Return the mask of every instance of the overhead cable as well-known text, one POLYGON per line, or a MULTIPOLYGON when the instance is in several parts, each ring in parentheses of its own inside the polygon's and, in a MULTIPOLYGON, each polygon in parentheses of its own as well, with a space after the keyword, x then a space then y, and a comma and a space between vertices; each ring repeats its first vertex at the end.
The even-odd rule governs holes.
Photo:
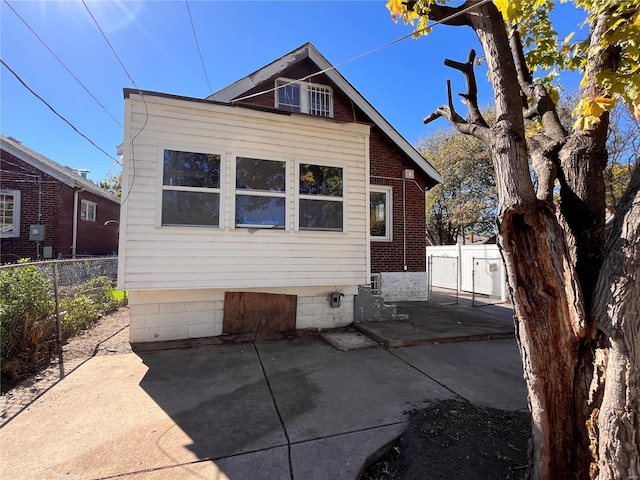
POLYGON ((136 177, 135 153, 134 146, 134 142, 146 127, 149 119, 149 113, 147 103, 143 92, 137 85, 121 60, 95 17, 84 0, 82 0, 82 3, 92 19, 95 25, 110 48, 117 60, 123 70, 140 95, 145 108, 145 120, 139 131, 131 137, 130 143, 131 153, 131 162, 132 176, 128 191, 126 195, 120 204, 121 206, 125 204, 129 197, 132 191, 136 177))
POLYGON ((9 67, 4 60, 0 58, 0 61, 3 66, 8 69, 23 86, 32 94, 42 102, 56 115, 66 123, 74 130, 80 135, 84 138, 95 147, 115 162, 120 163, 119 161, 100 147, 92 140, 86 135, 79 130, 76 126, 63 116, 59 113, 47 102, 39 95, 35 91, 29 87, 26 83, 15 71, 9 67))
POLYGON ((33 29, 28 23, 14 8, 7 0, 4 0, 4 2, 24 24, 42 44, 51 54, 83 88, 92 98, 121 128, 123 128, 122 124, 118 121, 114 115, 109 112, 106 108, 93 94, 73 73, 67 66, 52 50, 46 43, 33 29))
POLYGON ((423 28, 405 35, 385 44, 353 57, 334 66, 333 65, 325 69, 311 74, 296 80, 293 80, 264 91, 259 92, 235 99, 230 102, 238 102, 275 91, 280 88, 296 83, 305 81, 309 79, 332 70, 337 70, 337 68, 369 55, 393 45, 415 35, 426 31, 437 25, 445 23, 474 9, 494 0, 482 0, 481 2, 472 5, 454 13, 440 20, 431 23, 423 28))
POLYGON ((123 63, 110 42, 103 30, 100 26, 93 14, 84 0, 82 0, 82 3, 89 14, 93 21, 96 26, 117 60, 123 70, 136 89, 140 90, 137 85, 125 67, 123 63))
POLYGON ((200 59, 206 80, 209 90, 209 94, 212 90, 209 80, 199 44, 195 28, 189 6, 188 0, 185 0, 185 2, 193 33, 197 49, 200 59))

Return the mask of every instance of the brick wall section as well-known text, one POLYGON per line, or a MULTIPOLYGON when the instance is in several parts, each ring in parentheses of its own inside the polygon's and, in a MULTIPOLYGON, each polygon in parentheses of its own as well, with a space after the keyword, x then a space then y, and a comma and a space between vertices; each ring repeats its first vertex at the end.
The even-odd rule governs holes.
MULTIPOLYGON (((400 272, 405 270, 413 272, 424 272, 426 268, 425 202, 424 193, 426 182, 426 176, 409 158, 396 148, 381 130, 374 126, 370 138, 370 184, 389 185, 393 186, 393 242, 371 242, 371 273, 384 272, 400 272), (403 211, 403 171, 406 167, 415 170, 415 181, 405 181, 405 207, 403 211), (406 226, 406 256, 405 253, 405 224, 406 226)), ((373 123, 370 119, 344 94, 330 81, 326 75, 322 74, 312 78, 310 82, 331 86, 334 91, 334 119, 347 122, 373 123)), ((278 76, 293 79, 302 78, 319 70, 311 60, 306 59, 286 70, 278 76)), ((275 104, 274 91, 245 100, 244 103, 274 108, 275 104)), ((246 93, 256 93, 273 88, 277 77, 273 77, 246 93)))
MULTIPOLYGON (((20 258, 38 259, 36 242, 29 240, 29 227, 33 224, 44 224, 46 228, 45 241, 40 243, 40 255, 44 246, 53 246, 53 258, 67 258, 72 256, 73 218, 73 205, 74 189, 5 151, 1 150, 0 167, 2 171, 0 189, 20 190, 20 237, 2 238, 0 246, 0 263, 14 262, 20 258), (41 190, 37 184, 40 179, 41 190)), ((107 255, 117 250, 117 224, 104 226, 104 221, 119 218, 119 205, 89 192, 80 192, 79 199, 85 198, 97 204, 97 222, 78 221, 77 255, 107 255)), ((78 207, 78 219, 80 214, 78 207)))

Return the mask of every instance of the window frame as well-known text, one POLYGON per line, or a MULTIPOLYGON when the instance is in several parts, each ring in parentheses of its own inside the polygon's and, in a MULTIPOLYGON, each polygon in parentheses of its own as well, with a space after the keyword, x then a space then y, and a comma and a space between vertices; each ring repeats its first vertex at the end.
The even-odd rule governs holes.
POLYGON ((12 227, 11 231, 4 232, 0 232, 0 238, 15 238, 20 236, 20 218, 21 202, 20 204, 21 191, 19 190, 0 189, 0 195, 7 196, 12 196, 13 198, 12 227))
POLYGON ((231 229, 253 229, 269 230, 281 232, 290 230, 289 219, 290 214, 291 162, 277 155, 265 154, 265 152, 245 151, 233 153, 231 161, 231 171, 230 201, 229 220, 231 229), (284 192, 262 190, 240 189, 236 188, 237 176, 237 159, 244 158, 283 163, 285 168, 284 187, 284 192), (284 198, 284 220, 282 229, 276 225, 260 224, 238 224, 236 216, 236 200, 238 196, 248 196, 274 198, 284 198))
POLYGON ((393 242, 393 187, 389 185, 370 185, 369 192, 369 206, 371 201, 371 193, 383 193, 386 195, 385 208, 385 236, 380 236, 371 234, 371 225, 369 225, 369 233, 371 241, 382 242, 393 242))
POLYGON ((96 222, 97 218, 97 203, 86 199, 81 199, 80 208, 80 220, 85 221, 96 222), (89 215, 91 209, 92 211, 92 215, 89 215))
POLYGON ((347 204, 347 166, 340 162, 334 162, 323 160, 304 159, 295 162, 295 193, 296 197, 295 202, 296 209, 295 220, 295 230, 299 232, 307 232, 314 233, 321 232, 326 233, 343 234, 347 234, 347 219, 348 215, 347 204), (338 197, 334 196, 303 194, 300 193, 300 169, 303 164, 342 169, 342 196, 338 197), (342 202, 342 229, 301 227, 300 222, 301 208, 300 206, 301 200, 317 200, 338 202, 342 202))
POLYGON ((225 201, 224 190, 226 174, 226 154, 223 149, 202 145, 198 145, 190 144, 186 145, 166 144, 158 145, 158 177, 156 219, 156 227, 164 229, 176 229, 181 228, 194 229, 223 230, 225 226, 224 211, 225 213, 225 201), (216 155, 220 157, 219 178, 219 187, 215 188, 205 187, 194 187, 175 185, 164 185, 164 158, 166 150, 207 155, 216 155), (162 224, 163 210, 163 195, 165 191, 173 191, 218 194, 218 225, 196 224, 162 224))
POLYGON ((289 111, 303 113, 323 118, 334 118, 334 92, 331 86, 322 84, 298 81, 282 77, 275 79, 274 103, 276 108, 289 111), (290 104, 280 104, 279 99, 279 92, 281 87, 293 85, 299 87, 299 110, 295 110, 290 108, 285 108, 290 104), (312 112, 312 107, 310 98, 312 89, 325 92, 329 100, 328 114, 324 115, 312 112))

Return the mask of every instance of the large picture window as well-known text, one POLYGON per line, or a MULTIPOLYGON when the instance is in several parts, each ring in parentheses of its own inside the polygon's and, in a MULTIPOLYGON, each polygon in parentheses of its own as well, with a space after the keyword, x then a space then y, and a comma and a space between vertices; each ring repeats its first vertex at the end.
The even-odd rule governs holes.
POLYGON ((326 166, 309 164, 301 164, 299 174, 299 229, 304 230, 322 230, 343 231, 344 204, 343 189, 344 191, 343 171, 341 167, 326 166))
POLYGON ((297 82, 286 79, 278 79, 276 82, 277 91, 276 96, 276 108, 297 112, 301 112, 324 117, 333 117, 333 96, 332 89, 328 86, 304 82, 297 82))
POLYGON ((372 241, 392 241, 392 211, 391 207, 392 201, 392 187, 388 186, 370 186, 370 233, 372 241))
POLYGON ((285 229, 286 185, 286 162, 242 157, 237 157, 236 162, 236 185, 235 208, 235 226, 285 229))
POLYGON ((219 226, 220 206, 220 186, 221 156, 218 154, 189 152, 172 150, 164 150, 163 169, 162 204, 162 225, 219 226))
POLYGON ((15 237, 19 237, 20 227, 20 191, 16 190, 0 190, 0 237, 4 238, 15 237))

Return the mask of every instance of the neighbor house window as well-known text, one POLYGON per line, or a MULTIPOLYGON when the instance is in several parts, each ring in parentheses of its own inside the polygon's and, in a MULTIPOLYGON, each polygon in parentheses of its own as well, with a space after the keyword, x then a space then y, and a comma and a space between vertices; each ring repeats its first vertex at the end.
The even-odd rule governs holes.
POLYGON ((20 191, 16 190, 0 190, 0 237, 4 238, 15 237, 19 237, 20 227, 20 191))
POLYGON ((81 209, 80 216, 81 220, 90 221, 96 222, 96 212, 97 204, 86 200, 81 200, 81 209))
POLYGON ((370 186, 370 233, 372 241, 392 241, 392 219, 391 215, 392 191, 392 187, 388 186, 370 186))
POLYGON ((304 230, 322 230, 343 231, 344 201, 343 168, 339 167, 308 164, 301 164, 299 172, 299 229, 304 230))
POLYGON ((242 227, 272 228, 285 229, 286 181, 286 162, 243 157, 236 157, 236 164, 235 225, 242 227))
POLYGON ((220 188, 221 154, 189 152, 172 150, 164 150, 161 225, 219 226, 220 204, 220 188))
POLYGON ((322 85, 304 82, 298 82, 286 79, 277 79, 276 84, 277 89, 276 96, 276 108, 326 117, 333 117, 333 95, 332 88, 322 85))

